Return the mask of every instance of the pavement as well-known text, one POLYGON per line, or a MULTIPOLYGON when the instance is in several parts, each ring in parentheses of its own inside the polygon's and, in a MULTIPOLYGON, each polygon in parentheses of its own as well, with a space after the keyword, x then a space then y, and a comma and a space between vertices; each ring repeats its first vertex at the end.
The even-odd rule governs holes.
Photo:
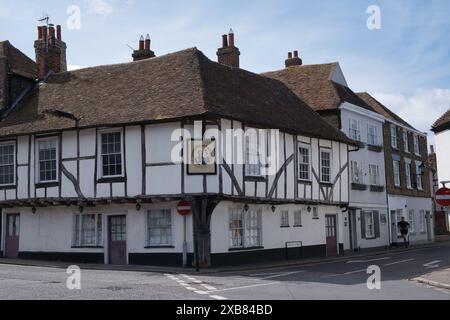
POLYGON ((67 284, 71 277, 63 267, 5 264, 0 259, 0 299, 15 300, 19 299, 68 300, 250 300, 337 300, 345 299, 356 300, 450 300, 450 290, 440 286, 433 286, 420 280, 424 279, 442 284, 446 283, 450 277, 450 244, 441 244, 432 246, 354 256, 319 262, 315 261, 302 264, 288 265, 255 266, 255 268, 227 269, 197 273, 184 269, 170 270, 166 269, 164 273, 147 270, 126 270, 94 269, 81 265, 80 290, 69 290, 67 284), (371 279, 380 280, 377 287, 371 279), (379 273, 371 274, 378 269, 379 273))

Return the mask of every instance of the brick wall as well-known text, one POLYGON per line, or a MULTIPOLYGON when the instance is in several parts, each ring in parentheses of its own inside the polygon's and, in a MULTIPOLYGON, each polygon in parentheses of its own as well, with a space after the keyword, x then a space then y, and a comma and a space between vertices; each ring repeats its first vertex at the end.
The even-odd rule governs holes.
POLYGON ((420 156, 415 155, 414 148, 413 133, 409 132, 408 136, 409 146, 409 152, 404 152, 403 132, 403 128, 397 126, 398 149, 392 148, 391 139, 391 124, 387 121, 383 128, 384 134, 385 160, 386 160, 386 172, 387 190, 387 194, 429 198, 431 197, 431 188, 429 183, 430 179, 430 172, 426 169, 422 178, 423 190, 418 190, 416 184, 416 170, 415 161, 420 161, 424 163, 428 163, 427 137, 419 136, 420 156), (394 160, 393 155, 398 155, 400 158, 400 173, 401 187, 395 187, 394 179, 393 160, 394 160), (412 190, 407 188, 406 175, 406 165, 405 158, 410 159, 412 166, 412 190))

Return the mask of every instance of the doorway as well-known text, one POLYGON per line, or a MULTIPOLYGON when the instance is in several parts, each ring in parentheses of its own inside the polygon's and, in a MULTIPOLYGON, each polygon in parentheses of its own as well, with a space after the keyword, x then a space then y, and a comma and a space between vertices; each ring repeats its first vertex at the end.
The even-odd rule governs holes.
POLYGON ((390 211, 391 225, 391 243, 393 246, 397 246, 398 244, 398 237, 397 216, 397 212, 396 210, 392 210, 390 211))
POLYGON ((108 219, 108 250, 109 264, 118 265, 127 265, 127 258, 126 225, 126 215, 121 215, 119 216, 110 216, 108 219))
POLYGON ((350 250, 353 251, 357 251, 358 249, 358 242, 356 224, 356 210, 354 209, 349 209, 349 232, 350 250))
POLYGON ((326 250, 327 256, 334 256, 338 255, 337 236, 337 220, 336 215, 326 215, 326 250))
POLYGON ((19 250, 20 226, 20 214, 6 214, 6 224, 5 247, 5 258, 18 258, 19 250))

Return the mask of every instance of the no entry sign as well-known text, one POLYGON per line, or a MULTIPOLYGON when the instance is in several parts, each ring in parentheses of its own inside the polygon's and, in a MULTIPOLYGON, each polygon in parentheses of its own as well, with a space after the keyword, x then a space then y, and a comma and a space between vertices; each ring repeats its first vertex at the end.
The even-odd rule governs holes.
POLYGON ((444 207, 449 206, 450 206, 450 189, 446 188, 442 188, 438 190, 436 194, 436 201, 439 205, 444 207))
POLYGON ((191 206, 190 202, 183 200, 178 203, 177 208, 178 213, 182 216, 188 216, 191 212, 191 206))

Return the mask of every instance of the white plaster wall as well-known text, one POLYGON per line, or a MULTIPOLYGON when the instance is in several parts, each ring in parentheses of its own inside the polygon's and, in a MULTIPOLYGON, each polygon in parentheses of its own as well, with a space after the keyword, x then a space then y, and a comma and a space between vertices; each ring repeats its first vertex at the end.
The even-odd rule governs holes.
MULTIPOLYGON (((307 206, 290 204, 277 206, 275 214, 268 205, 252 206, 252 208, 262 208, 262 246, 266 249, 274 249, 285 248, 286 242, 293 241, 302 241, 304 246, 326 245, 325 222, 325 214, 337 214, 338 226, 338 243, 343 243, 345 238, 345 229, 341 226, 342 216, 340 208, 332 206, 318 206, 320 219, 316 220, 312 219, 312 214, 307 214, 307 206), (281 211, 289 211, 291 228, 281 228, 281 211), (302 210, 302 223, 303 227, 294 227, 294 210, 302 210)), ((243 208, 245 204, 222 201, 216 208, 211 219, 211 253, 228 253, 230 248, 229 229, 229 212, 230 208, 243 208)))
MULTIPOLYGON (((419 229, 420 224, 419 219, 420 210, 428 211, 432 214, 434 214, 432 210, 432 202, 431 198, 410 197, 389 195, 388 197, 389 207, 389 212, 394 210, 403 209, 403 215, 408 222, 409 220, 409 210, 414 210, 415 217, 415 221, 416 229, 419 229)), ((428 241, 428 234, 417 231, 414 233, 410 234, 410 242, 421 243, 428 241)), ((433 219, 430 219, 430 238, 434 239, 434 231, 433 219)), ((397 225, 398 221, 396 221, 395 226, 397 225)), ((393 223, 391 220, 391 224, 393 223)))
POLYGON ((438 176, 440 181, 450 181, 450 129, 435 135, 436 148, 437 160, 438 172, 438 176))

